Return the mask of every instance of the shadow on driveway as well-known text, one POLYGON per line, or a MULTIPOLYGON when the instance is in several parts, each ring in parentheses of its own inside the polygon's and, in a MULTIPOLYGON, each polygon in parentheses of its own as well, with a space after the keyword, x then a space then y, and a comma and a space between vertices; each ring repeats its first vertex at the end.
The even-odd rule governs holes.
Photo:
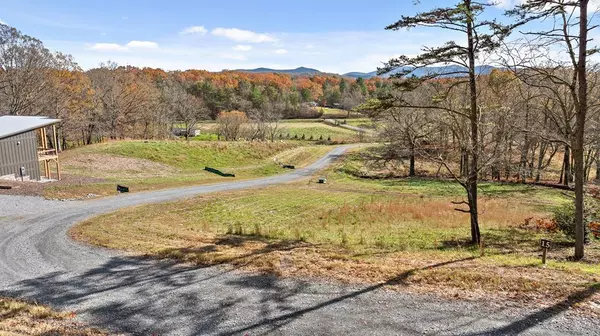
MULTIPOLYGON (((0 295, 23 298, 78 312, 86 321, 109 330, 140 335, 160 334, 195 335, 322 334, 366 335, 399 334, 408 335, 430 333, 485 335, 498 335, 522 333, 555 316, 569 307, 598 291, 600 285, 573 295, 552 309, 544 309, 499 328, 498 323, 487 325, 481 320, 492 319, 492 313, 472 314, 478 310, 476 304, 449 302, 431 298, 380 291, 383 286, 400 285, 421 268, 402 273, 383 283, 361 288, 282 279, 273 276, 242 273, 219 267, 189 267, 173 263, 133 257, 115 257, 102 266, 79 274, 55 272, 39 278, 23 281, 1 292, 0 295)), ((433 268, 473 259, 468 258, 431 265, 425 268, 433 268)))

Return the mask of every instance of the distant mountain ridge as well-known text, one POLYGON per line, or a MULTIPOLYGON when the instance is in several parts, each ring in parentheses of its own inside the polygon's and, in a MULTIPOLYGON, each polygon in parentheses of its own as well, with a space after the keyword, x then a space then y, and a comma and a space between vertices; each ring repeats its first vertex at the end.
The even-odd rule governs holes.
MULTIPOLYGON (((407 76, 412 76, 421 77, 434 74, 447 78, 454 77, 459 77, 464 74, 459 73, 462 72, 466 72, 467 68, 454 65, 447 66, 442 66, 428 67, 417 69, 409 73, 407 76)), ((260 67, 262 68, 250 69, 242 69, 232 70, 235 71, 253 73, 276 73, 300 76, 309 76, 323 74, 329 74, 316 69, 304 67, 299 67, 295 69, 275 69, 260 67)), ((360 77, 366 79, 378 76, 377 75, 377 70, 372 72, 350 72, 339 75, 345 77, 356 78, 360 77)), ((488 65, 476 66, 476 74, 489 74, 493 70, 498 68, 488 65)), ((412 69, 412 67, 402 67, 388 74, 382 75, 383 78, 388 78, 393 74, 412 69)))
MULTIPOLYGON (((467 72, 467 68, 456 65, 450 65, 448 66, 440 66, 420 68, 408 73, 406 76, 408 77, 412 76, 421 77, 429 75, 439 75, 439 77, 447 77, 445 78, 467 76, 460 73, 463 72, 467 72)), ((361 77, 366 79, 378 76, 377 75, 377 71, 367 73, 359 72, 351 72, 341 75, 347 77, 356 78, 361 77)), ((477 74, 485 75, 491 73, 492 70, 497 69, 496 67, 488 65, 482 65, 475 68, 476 75, 477 74)), ((394 74, 400 73, 400 72, 413 69, 413 67, 402 67, 380 77, 387 78, 394 74)))
POLYGON ((233 71, 253 73, 277 73, 293 75, 310 75, 320 74, 324 73, 319 70, 305 67, 299 67, 295 69, 273 69, 261 67, 262 68, 250 69, 238 69, 233 71))

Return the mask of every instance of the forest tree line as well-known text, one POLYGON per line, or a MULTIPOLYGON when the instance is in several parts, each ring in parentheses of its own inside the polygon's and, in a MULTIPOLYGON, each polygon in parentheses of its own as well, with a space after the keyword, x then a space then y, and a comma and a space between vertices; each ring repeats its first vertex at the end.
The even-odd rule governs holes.
POLYGON ((118 65, 109 61, 85 72, 79 67, 72 56, 47 50, 41 41, 26 35, 12 27, 0 23, 0 115, 41 115, 61 119, 59 134, 64 146, 71 144, 89 144, 101 138, 132 138, 147 139, 168 137, 173 123, 180 123, 190 130, 201 120, 216 119, 221 112, 242 111, 250 122, 262 123, 289 118, 313 118, 319 113, 312 105, 337 106, 349 110, 371 97, 375 97, 389 88, 389 81, 376 78, 366 80, 346 78, 336 75, 291 76, 286 74, 237 72, 233 71, 211 72, 200 70, 174 71, 118 65))

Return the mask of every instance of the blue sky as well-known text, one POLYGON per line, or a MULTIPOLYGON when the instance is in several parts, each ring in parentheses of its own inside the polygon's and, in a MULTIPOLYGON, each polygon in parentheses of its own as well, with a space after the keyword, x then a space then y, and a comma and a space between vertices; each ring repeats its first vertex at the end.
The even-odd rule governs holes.
MULTIPOLYGON (((125 0, 84 1, 78 0, 6 0, 0 13, 0 20, 32 36, 39 38, 51 49, 71 54, 84 69, 95 67, 101 62, 111 60, 123 65, 158 67, 169 70, 194 68, 215 71, 226 69, 265 67, 278 68, 313 67, 323 71, 341 73, 352 71, 371 71, 391 57, 401 54, 417 54, 422 45, 439 44, 454 37, 451 33, 430 29, 416 29, 408 31, 388 32, 382 28, 405 15, 443 5, 451 5, 455 1, 423 0, 416 7, 411 0, 323 0, 319 1, 309 0, 296 1, 280 0, 231 1, 227 0, 196 1, 188 0, 155 1, 125 0)), ((488 16, 500 16, 503 10, 493 7, 488 16)), ((498 7, 506 7, 519 0, 503 0, 498 7)))

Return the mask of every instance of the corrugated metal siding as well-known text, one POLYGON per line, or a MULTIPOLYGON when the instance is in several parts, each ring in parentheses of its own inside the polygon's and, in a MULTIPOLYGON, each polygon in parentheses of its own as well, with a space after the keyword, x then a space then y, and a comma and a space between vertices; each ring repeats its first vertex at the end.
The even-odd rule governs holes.
POLYGON ((37 154, 38 143, 36 131, 30 131, 0 140, 0 176, 13 174, 18 178, 20 175, 20 168, 25 167, 26 172, 24 173, 32 179, 39 180, 41 175, 40 165, 38 159, 38 152, 37 154))

